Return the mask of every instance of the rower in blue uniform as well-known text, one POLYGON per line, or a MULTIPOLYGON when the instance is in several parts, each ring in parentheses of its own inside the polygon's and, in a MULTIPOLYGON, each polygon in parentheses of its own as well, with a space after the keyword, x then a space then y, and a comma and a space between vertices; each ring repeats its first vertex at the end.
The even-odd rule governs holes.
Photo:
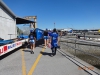
POLYGON ((51 43, 52 55, 56 55, 56 53, 58 45, 59 40, 58 39, 58 35, 56 29, 54 28, 52 33, 51 36, 51 43))

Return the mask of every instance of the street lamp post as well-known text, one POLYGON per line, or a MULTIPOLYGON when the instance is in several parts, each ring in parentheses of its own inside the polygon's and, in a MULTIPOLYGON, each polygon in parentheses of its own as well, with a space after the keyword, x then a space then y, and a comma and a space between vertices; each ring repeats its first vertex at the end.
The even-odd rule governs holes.
POLYGON ((54 23, 54 29, 55 27, 55 21, 54 23))

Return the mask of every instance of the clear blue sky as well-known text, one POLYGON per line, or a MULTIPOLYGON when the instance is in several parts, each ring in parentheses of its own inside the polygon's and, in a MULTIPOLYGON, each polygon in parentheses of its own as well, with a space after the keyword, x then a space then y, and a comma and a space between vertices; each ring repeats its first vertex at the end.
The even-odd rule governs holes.
POLYGON ((38 28, 44 29, 46 28, 50 29, 54 28, 54 21, 55 23, 55 27, 58 28, 66 28, 83 29, 93 29, 93 28, 97 29, 99 28, 100 30, 100 0, 3 0, 6 4, 14 13, 16 15, 20 17, 31 16, 37 16, 37 24, 38 28))

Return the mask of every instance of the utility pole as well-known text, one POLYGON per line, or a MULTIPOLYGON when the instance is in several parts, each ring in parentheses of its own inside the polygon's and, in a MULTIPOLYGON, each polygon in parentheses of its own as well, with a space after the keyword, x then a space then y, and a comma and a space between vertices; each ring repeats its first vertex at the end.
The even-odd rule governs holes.
POLYGON ((55 21, 54 23, 54 29, 55 27, 55 21))

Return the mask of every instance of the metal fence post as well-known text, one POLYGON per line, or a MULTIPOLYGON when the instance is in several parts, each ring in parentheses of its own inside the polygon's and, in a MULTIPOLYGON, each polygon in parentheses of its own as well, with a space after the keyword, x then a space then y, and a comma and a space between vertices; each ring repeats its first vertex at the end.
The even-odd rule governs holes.
POLYGON ((68 49, 68 39, 67 41, 67 51, 68 49))
POLYGON ((75 53, 74 58, 76 55, 76 39, 75 42, 75 53))

